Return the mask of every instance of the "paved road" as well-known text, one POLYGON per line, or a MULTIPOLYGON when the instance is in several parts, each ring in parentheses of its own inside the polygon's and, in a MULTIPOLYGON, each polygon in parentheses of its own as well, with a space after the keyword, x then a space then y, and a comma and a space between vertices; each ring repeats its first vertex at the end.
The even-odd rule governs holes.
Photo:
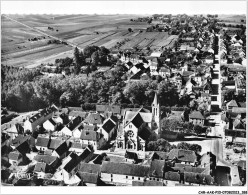
POLYGON ((56 40, 58 40, 62 42, 62 41, 75 48, 76 46, 79 50, 83 50, 83 48, 79 47, 75 44, 66 40, 62 39, 52 35, 50 35, 40 30, 33 27, 27 25, 16 20, 9 17, 5 15, 2 16, 10 20, 26 27, 37 32, 50 38, 52 38, 56 40))

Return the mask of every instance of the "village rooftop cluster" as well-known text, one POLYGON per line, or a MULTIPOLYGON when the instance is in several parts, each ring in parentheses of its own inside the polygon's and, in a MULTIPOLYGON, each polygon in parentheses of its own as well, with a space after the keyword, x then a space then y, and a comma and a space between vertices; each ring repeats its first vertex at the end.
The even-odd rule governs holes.
POLYGON ((223 27, 223 23, 217 21, 217 15, 199 16, 173 15, 156 15, 149 17, 132 19, 131 21, 147 22, 151 25, 145 32, 170 32, 171 36, 166 41, 167 46, 160 45, 143 48, 120 49, 124 43, 119 43, 107 52, 103 49, 99 53, 85 59, 85 66, 77 68, 77 61, 73 66, 61 67, 57 64, 69 62, 69 58, 56 61, 55 66, 46 65, 38 69, 43 76, 52 77, 61 76, 65 78, 75 72, 89 75, 94 73, 98 77, 108 74, 109 70, 121 68, 123 81, 127 85, 134 83, 142 84, 146 80, 167 83, 174 91, 170 97, 163 95, 163 90, 153 90, 150 95, 151 99, 148 106, 141 103, 131 107, 130 104, 113 103, 105 103, 85 104, 80 107, 67 106, 66 98, 61 98, 60 105, 54 104, 36 111, 23 114, 13 113, 2 107, 1 144, 1 185, 27 186, 31 185, 38 186, 185 186, 246 186, 246 55, 246 44, 238 33, 240 28, 230 27, 223 27), (164 101, 179 102, 177 106, 165 107, 164 101), (101 70, 101 63, 110 64, 114 62, 107 70, 101 70))

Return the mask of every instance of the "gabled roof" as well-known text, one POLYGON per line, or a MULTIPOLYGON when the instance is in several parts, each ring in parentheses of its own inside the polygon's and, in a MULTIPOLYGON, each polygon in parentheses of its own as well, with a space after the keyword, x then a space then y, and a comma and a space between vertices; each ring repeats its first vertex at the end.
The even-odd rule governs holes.
POLYGON ((179 163, 175 163, 175 167, 172 167, 172 169, 176 170, 174 171, 179 171, 183 172, 183 171, 187 172, 202 173, 206 170, 204 169, 206 168, 194 167, 190 165, 187 165, 179 163))
POLYGON ((238 102, 239 106, 243 108, 246 108, 246 102, 238 102))
POLYGON ((16 150, 20 152, 20 153, 24 155, 25 154, 30 152, 30 147, 27 140, 23 142, 16 147, 16 150))
POLYGON ((177 158, 179 160, 185 162, 190 162, 192 163, 196 162, 197 157, 196 156, 195 152, 190 150, 174 149, 173 149, 169 152, 168 156, 170 156, 167 158, 172 159, 177 158))
POLYGON ((56 122, 51 118, 47 120, 54 126, 56 125, 56 122))
POLYGON ((193 111, 189 116, 189 118, 196 119, 205 119, 201 113, 200 111, 193 111))
POLYGON ((74 149, 72 148, 79 149, 84 149, 89 146, 87 144, 83 144, 79 142, 72 142, 71 148, 69 149, 74 149))
POLYGON ((47 137, 42 137, 38 136, 37 139, 36 146, 44 147, 48 147, 50 139, 47 137))
POLYGON ((51 139, 49 146, 49 149, 53 149, 53 150, 57 148, 59 146, 60 146, 63 141, 62 139, 51 139))
POLYGON ((83 161, 80 165, 79 171, 81 172, 85 172, 90 173, 99 174, 101 171, 101 165, 95 164, 83 163, 83 161))
POLYGON ((200 184, 204 184, 204 180, 205 180, 205 184, 207 185, 211 185, 211 182, 212 180, 210 175, 203 174, 190 172, 184 172, 184 174, 185 182, 194 183, 200 184))
POLYGON ((72 152, 72 154, 71 152, 68 156, 72 157, 71 158, 69 162, 64 166, 64 170, 65 170, 69 173, 79 164, 81 159, 76 154, 72 152))
POLYGON ((42 162, 47 164, 50 165, 55 161, 57 160, 55 159, 59 159, 55 156, 47 155, 36 155, 34 158, 34 160, 38 162, 42 162))
POLYGON ((166 172, 165 173, 165 179, 164 177, 165 180, 176 181, 180 181, 180 177, 179 173, 170 171, 166 172))
POLYGON ((77 174, 81 180, 83 180, 84 183, 88 183, 97 184, 99 180, 99 176, 98 174, 85 172, 78 171, 77 174))
POLYGON ((9 159, 11 160, 15 160, 15 161, 19 160, 22 156, 19 152, 10 152, 8 156, 9 159))
POLYGON ((90 140, 97 141, 98 139, 98 133, 94 131, 92 131, 82 130, 81 133, 80 139, 85 140, 90 140))
POLYGON ((81 117, 77 116, 77 117, 70 121, 66 126, 66 127, 72 131, 81 123, 81 117))
POLYGON ((149 172, 149 166, 145 166, 136 164, 120 163, 117 163, 105 161, 102 163, 102 167, 101 172, 104 173, 113 174, 126 175, 130 176, 143 177, 148 176, 149 172))
POLYGON ((111 119, 107 119, 109 120, 105 121, 102 127, 107 133, 111 133, 110 132, 114 127, 116 127, 116 125, 111 119))
POLYGON ((68 149, 66 141, 63 142, 55 149, 56 153, 60 156, 66 152, 67 152, 68 149))
POLYGON ((26 141, 31 137, 29 136, 25 136, 21 134, 19 134, 15 139, 11 141, 11 145, 14 145, 15 147, 22 143, 26 141))
POLYGON ((144 126, 143 128, 139 129, 138 134, 139 137, 146 141, 148 140, 151 135, 151 131, 150 131, 148 126, 144 126))
POLYGON ((86 119, 87 113, 88 112, 76 111, 71 111, 69 114, 69 116, 78 117, 78 116, 84 119, 85 117, 86 119))
POLYGON ((91 113, 91 115, 90 113, 84 121, 85 122, 91 124, 99 124, 99 125, 103 124, 103 117, 98 113, 91 113))
POLYGON ((46 172, 46 168, 47 164, 42 162, 39 162, 35 165, 34 172, 46 172))
POLYGON ((93 131, 97 128, 93 125, 83 125, 83 130, 92 131, 93 131))
POLYGON ((246 113, 246 108, 244 107, 233 107, 232 110, 233 113, 239 113, 237 114, 246 113))
POLYGON ((245 129, 245 124, 239 120, 237 119, 233 122, 233 126, 237 129, 245 129))
POLYGON ((232 100, 225 105, 233 107, 238 107, 237 102, 234 100, 232 100))
POLYGON ((163 178, 164 167, 165 161, 163 160, 153 160, 151 163, 149 171, 149 175, 150 177, 163 178))

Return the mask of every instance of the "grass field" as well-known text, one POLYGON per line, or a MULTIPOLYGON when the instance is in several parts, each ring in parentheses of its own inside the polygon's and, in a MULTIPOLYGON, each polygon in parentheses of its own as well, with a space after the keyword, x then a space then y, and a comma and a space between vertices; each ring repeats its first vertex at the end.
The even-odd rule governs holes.
MULTIPOLYGON (((149 25, 145 22, 131 22, 129 19, 139 17, 132 15, 9 15, 9 17, 14 19, 33 28, 37 29, 46 33, 66 40, 77 45, 82 48, 91 45, 104 46, 110 49, 114 47, 117 43, 125 39, 128 40, 120 49, 135 47, 143 48, 149 46, 153 48, 158 48, 162 46, 171 46, 171 45, 176 37, 170 36, 165 32, 145 32, 145 30, 149 25), (55 30, 49 30, 48 27, 53 27, 55 30), (128 28, 132 28, 132 32, 128 32, 128 28)), ((47 45, 47 43, 50 38, 46 36, 44 40, 35 41, 28 41, 28 39, 41 36, 39 32, 33 30, 7 19, 2 16, 2 51, 1 49, 3 63, 5 63, 16 66, 32 66, 32 64, 47 62, 54 62, 54 56, 62 56, 66 53, 70 56, 71 52, 68 52, 74 48, 63 45, 47 45)))

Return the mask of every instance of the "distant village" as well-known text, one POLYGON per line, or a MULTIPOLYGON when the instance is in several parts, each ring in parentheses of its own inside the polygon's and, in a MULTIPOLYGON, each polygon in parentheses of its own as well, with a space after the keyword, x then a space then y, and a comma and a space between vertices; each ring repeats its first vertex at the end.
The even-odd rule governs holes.
MULTIPOLYGON (((116 58, 114 65, 105 70, 92 68, 96 57, 86 58, 86 66, 81 67, 79 71, 88 75, 93 71, 104 75, 110 70, 121 66, 127 84, 134 82, 141 83, 150 79, 168 83, 174 87, 180 102, 187 102, 187 106, 176 106, 167 108, 161 105, 161 101, 176 101, 159 95, 157 90, 152 91, 150 106, 146 106, 142 104, 134 106, 117 104, 105 104, 97 103, 87 109, 85 105, 80 107, 66 106, 52 104, 48 107, 31 112, 22 113, 10 112, 7 108, 1 107, 1 177, 2 185, 27 186, 242 186, 246 185, 246 45, 236 31, 231 28, 215 25, 215 16, 204 17, 200 16, 189 17, 185 15, 176 16, 166 15, 156 15, 152 17, 134 19, 132 20, 145 21, 152 25, 147 31, 170 32, 177 40, 171 48, 162 47, 155 49, 147 48, 143 50, 136 48, 121 50, 116 47, 110 51, 106 58, 106 63, 116 58)), ((75 71, 68 68, 46 65, 40 69, 41 74, 51 77, 59 74, 65 77, 75 71)), ((62 60, 57 60, 58 65, 66 62, 62 60)))

